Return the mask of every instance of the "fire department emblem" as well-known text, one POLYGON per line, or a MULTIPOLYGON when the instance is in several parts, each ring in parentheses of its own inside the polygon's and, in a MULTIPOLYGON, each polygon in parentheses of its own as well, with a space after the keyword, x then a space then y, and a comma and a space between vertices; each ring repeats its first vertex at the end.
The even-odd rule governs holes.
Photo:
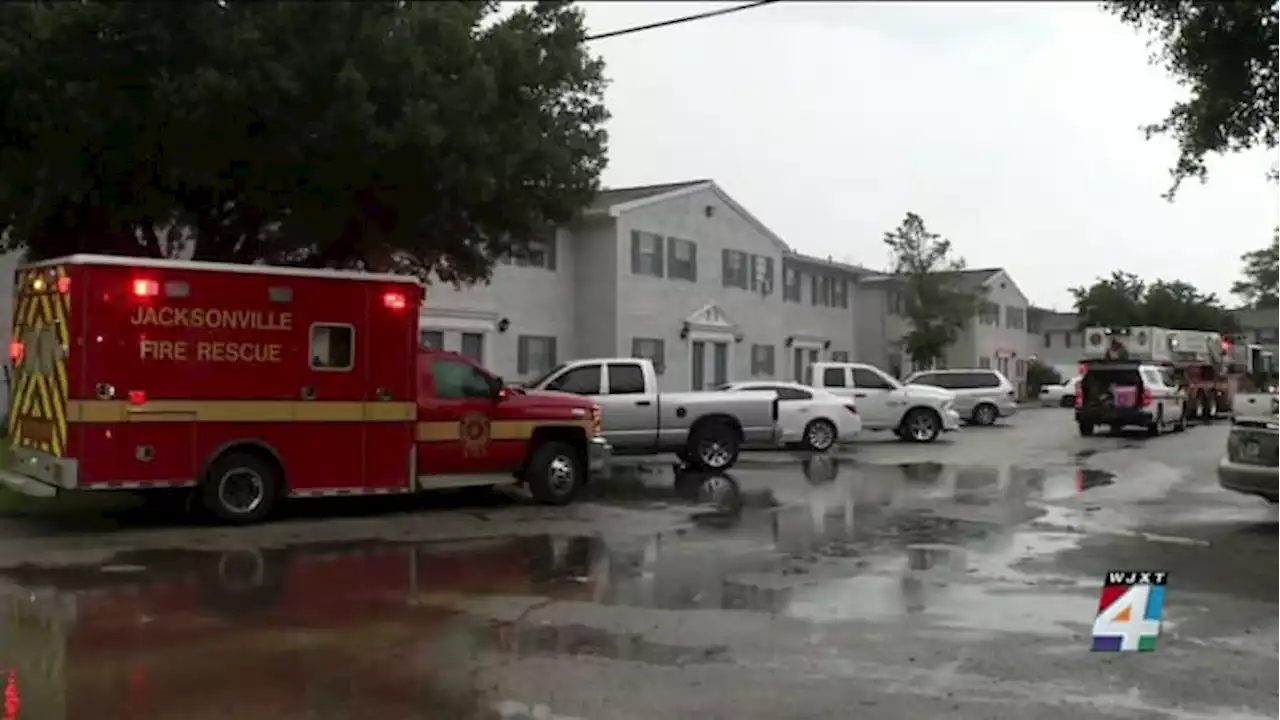
POLYGON ((490 427, 488 417, 481 413, 473 413, 464 416, 460 423, 460 434, 465 457, 472 457, 482 456, 487 453, 490 440, 490 427))

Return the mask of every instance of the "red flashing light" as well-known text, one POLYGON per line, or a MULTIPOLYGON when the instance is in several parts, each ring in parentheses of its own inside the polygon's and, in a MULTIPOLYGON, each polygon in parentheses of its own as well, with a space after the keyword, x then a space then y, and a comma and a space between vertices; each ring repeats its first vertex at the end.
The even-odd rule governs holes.
POLYGON ((71 278, 67 276, 62 276, 57 279, 56 286, 58 293, 63 294, 69 293, 71 282, 71 278))
POLYGON ((135 296, 140 298, 153 297, 159 295, 159 285, 157 281, 148 279, 135 279, 132 284, 132 291, 135 296))
POLYGON ((400 293, 387 293, 383 295, 383 303, 385 307, 394 310, 403 310, 407 305, 406 297, 400 293))
POLYGON ((11 361, 15 364, 20 363, 24 354, 24 346, 23 341, 15 340, 10 342, 9 347, 9 356, 11 361))
POLYGON ((17 670, 10 668, 4 671, 5 679, 3 694, 3 720, 17 720, 21 707, 21 695, 19 686, 17 670))
POLYGON ((143 405, 146 401, 146 395, 145 391, 137 390, 132 390, 128 392, 128 400, 131 405, 143 405))

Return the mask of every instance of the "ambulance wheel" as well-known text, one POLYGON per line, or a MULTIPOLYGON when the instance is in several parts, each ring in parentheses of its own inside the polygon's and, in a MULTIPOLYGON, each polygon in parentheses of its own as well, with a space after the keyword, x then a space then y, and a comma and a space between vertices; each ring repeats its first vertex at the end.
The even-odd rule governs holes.
POLYGON ((538 503, 550 505, 564 505, 571 502, 581 487, 584 479, 582 454, 570 444, 558 441, 548 441, 540 444, 534 449, 525 473, 526 480, 530 493, 538 503))
POLYGON ((230 452, 217 459, 211 466, 201 487, 202 506, 220 521, 233 524, 249 524, 262 521, 272 513, 276 503, 280 479, 274 467, 259 456, 244 452, 230 452))

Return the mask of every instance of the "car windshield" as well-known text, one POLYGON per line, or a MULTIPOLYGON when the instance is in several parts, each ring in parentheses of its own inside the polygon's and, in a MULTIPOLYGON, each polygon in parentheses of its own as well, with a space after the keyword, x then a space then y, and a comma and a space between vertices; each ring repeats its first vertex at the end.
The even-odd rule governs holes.
POLYGON ((523 384, 522 387, 528 389, 535 388, 543 384, 550 378, 556 375, 567 366, 567 363, 563 363, 554 367, 536 379, 523 384))

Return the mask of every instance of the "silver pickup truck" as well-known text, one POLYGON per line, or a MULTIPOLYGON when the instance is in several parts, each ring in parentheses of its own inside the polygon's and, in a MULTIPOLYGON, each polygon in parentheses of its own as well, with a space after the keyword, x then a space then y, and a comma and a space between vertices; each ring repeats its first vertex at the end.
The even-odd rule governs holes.
POLYGON ((616 455, 648 455, 671 452, 697 468, 720 471, 734 466, 744 444, 771 444, 775 441, 778 408, 776 394, 770 391, 728 393, 716 392, 658 393, 655 370, 649 360, 632 358, 597 358, 571 361, 560 365, 526 386, 531 389, 558 391, 588 396, 600 405, 604 436, 616 455))

